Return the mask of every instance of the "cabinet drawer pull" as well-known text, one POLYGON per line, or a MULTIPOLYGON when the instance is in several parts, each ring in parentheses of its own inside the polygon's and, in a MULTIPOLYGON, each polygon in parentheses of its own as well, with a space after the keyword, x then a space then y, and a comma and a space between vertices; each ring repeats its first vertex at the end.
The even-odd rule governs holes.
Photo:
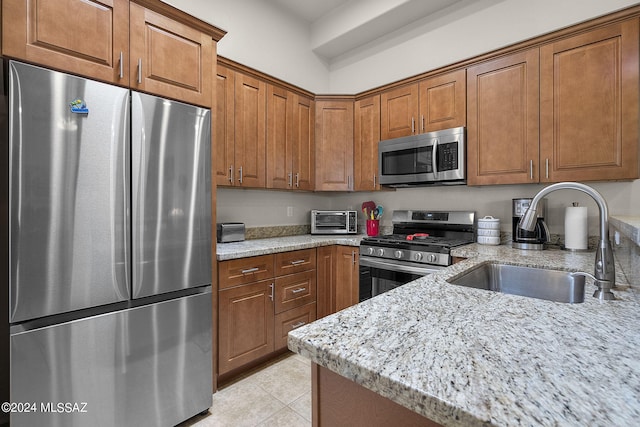
POLYGON ((303 288, 300 288, 292 290, 292 293, 295 294, 306 291, 306 287, 301 287, 303 288))
POLYGON ((299 260, 291 261, 291 265, 298 265, 303 263, 306 261, 303 259, 301 260, 299 260))
POLYGON ((270 289, 270 293, 269 297, 273 302, 274 300, 274 284, 272 283, 269 285, 270 289))
POLYGON ((291 325, 291 329, 295 329, 305 325, 307 323, 303 321, 301 321, 295 324, 291 325))
POLYGON ((242 274, 247 274, 255 272, 259 270, 259 268, 258 267, 255 267, 251 268, 244 270, 241 271, 242 274))

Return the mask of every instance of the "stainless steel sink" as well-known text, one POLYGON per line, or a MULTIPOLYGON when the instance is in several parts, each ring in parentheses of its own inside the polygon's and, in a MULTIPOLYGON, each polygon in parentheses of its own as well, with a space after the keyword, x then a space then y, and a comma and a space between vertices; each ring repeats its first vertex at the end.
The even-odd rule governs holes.
POLYGON ((448 280, 452 284, 493 291, 559 302, 574 303, 580 303, 584 301, 585 289, 585 276, 575 275, 569 272, 496 263, 485 263, 448 280))

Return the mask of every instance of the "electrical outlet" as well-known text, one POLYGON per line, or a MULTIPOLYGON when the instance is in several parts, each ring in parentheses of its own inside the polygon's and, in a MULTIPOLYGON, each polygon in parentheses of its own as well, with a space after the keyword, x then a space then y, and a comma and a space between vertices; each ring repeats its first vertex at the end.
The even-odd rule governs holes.
POLYGON ((290 206, 288 206, 287 209, 287 217, 291 217, 293 216, 294 208, 290 206))

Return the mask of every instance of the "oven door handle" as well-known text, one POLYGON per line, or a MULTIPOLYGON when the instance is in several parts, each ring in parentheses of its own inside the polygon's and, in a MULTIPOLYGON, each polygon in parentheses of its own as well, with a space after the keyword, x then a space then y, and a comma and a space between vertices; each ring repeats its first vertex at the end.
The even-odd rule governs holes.
POLYGON ((359 261, 361 266, 376 268, 397 272, 421 275, 427 275, 439 271, 446 267, 434 266, 420 266, 408 265, 403 262, 399 263, 393 260, 388 260, 363 256, 360 256, 359 261))

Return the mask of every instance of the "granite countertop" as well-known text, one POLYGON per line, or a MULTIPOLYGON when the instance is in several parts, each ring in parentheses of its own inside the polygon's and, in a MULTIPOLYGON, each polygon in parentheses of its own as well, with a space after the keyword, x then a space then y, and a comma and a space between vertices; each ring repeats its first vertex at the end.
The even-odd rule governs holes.
POLYGON ((218 261, 249 257, 274 253, 284 252, 330 245, 359 246, 361 239, 366 235, 337 235, 333 236, 321 235, 308 235, 302 235, 260 239, 229 243, 217 243, 216 250, 216 256, 218 261))
POLYGON ((593 271, 594 253, 555 250, 523 251, 504 246, 484 246, 473 244, 452 251, 453 255, 469 259, 297 329, 289 333, 289 348, 307 358, 430 419, 447 426, 504 425, 635 425, 640 417, 640 332, 640 287, 618 282, 615 301, 601 302, 591 296, 596 287, 588 280, 585 302, 577 304, 566 304, 451 285, 445 281, 481 263, 490 261, 574 271, 593 271))
POLYGON ((609 219, 610 224, 616 227, 622 232, 632 241, 637 245, 640 246, 640 216, 623 216, 617 215, 615 216, 611 216, 609 219))

